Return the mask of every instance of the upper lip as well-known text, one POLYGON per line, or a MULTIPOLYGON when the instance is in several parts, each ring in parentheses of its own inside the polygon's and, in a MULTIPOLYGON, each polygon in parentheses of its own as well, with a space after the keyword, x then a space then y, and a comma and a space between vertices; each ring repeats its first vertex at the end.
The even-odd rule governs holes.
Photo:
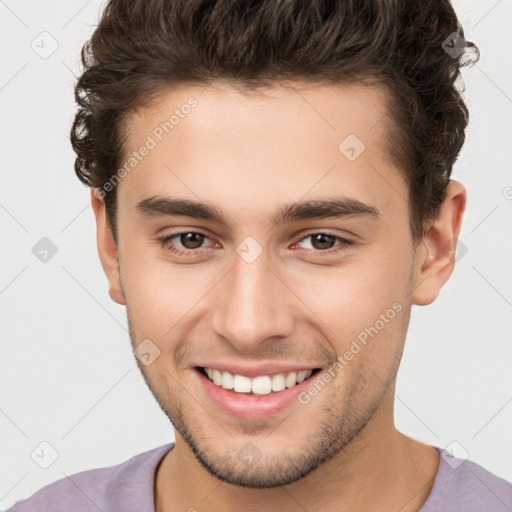
POLYGON ((313 370, 320 367, 319 365, 313 366, 311 364, 303 363, 292 363, 264 362, 250 365, 238 363, 212 362, 207 362, 194 365, 201 367, 215 369, 222 371, 227 371, 231 373, 245 376, 251 378, 259 376, 295 372, 302 370, 313 370))

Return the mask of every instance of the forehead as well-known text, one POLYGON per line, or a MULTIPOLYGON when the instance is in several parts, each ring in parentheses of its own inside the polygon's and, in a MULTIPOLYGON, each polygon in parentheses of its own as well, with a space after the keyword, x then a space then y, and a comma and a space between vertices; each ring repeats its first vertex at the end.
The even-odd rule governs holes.
MULTIPOLYGON (((130 114, 123 125, 127 128, 128 146, 134 146, 150 133, 161 144, 163 138, 178 138, 187 127, 192 128, 197 139, 209 137, 204 143, 229 140, 237 143, 250 141, 250 137, 280 132, 280 142, 284 144, 291 139, 307 142, 307 148, 316 141, 335 143, 351 133, 372 146, 383 144, 390 118, 386 116, 388 109, 386 88, 382 86, 372 86, 337 84, 310 84, 290 82, 259 89, 244 89, 224 81, 216 81, 206 86, 180 85, 158 93, 150 105, 130 114), (165 137, 171 134, 175 137, 165 137)), ((381 149, 388 149, 384 144, 381 149)))
POLYGON ((230 203, 255 207, 272 201, 297 200, 306 195, 311 199, 336 192, 385 207, 385 202, 403 200, 405 184, 400 173, 388 159, 388 122, 385 90, 375 86, 289 83, 255 91, 242 91, 224 82, 216 82, 207 87, 182 85, 161 93, 151 106, 132 113, 125 121, 126 139, 122 163, 127 171, 118 186, 118 195, 133 204, 153 195, 216 199, 229 207, 230 203), (236 190, 238 201, 232 196, 236 190))

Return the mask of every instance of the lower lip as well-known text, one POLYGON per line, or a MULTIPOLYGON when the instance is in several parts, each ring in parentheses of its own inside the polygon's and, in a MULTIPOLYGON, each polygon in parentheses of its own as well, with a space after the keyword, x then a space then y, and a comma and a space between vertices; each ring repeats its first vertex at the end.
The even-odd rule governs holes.
POLYGON ((298 395, 310 386, 312 378, 316 377, 317 373, 313 373, 309 378, 291 388, 287 388, 279 392, 274 392, 267 395, 256 395, 240 394, 223 388, 216 385, 211 381, 198 369, 194 369, 207 395, 219 408, 233 417, 254 421, 266 419, 289 408, 294 402, 298 401, 298 395))

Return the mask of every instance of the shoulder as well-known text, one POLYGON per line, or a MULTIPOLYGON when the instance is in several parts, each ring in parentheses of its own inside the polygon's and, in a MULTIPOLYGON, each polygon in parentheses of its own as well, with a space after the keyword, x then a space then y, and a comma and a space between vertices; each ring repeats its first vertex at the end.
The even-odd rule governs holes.
POLYGON ((445 510, 452 512, 479 512, 483 510, 497 512, 510 512, 512 508, 512 483, 492 473, 473 461, 456 457, 436 446, 440 454, 440 466, 430 494, 420 512, 439 512, 445 510))
POLYGON ((170 443, 136 455, 122 463, 114 466, 83 471, 66 477, 47 485, 28 498, 17 502, 5 512, 70 512, 89 512, 121 510, 128 511, 133 510, 144 511, 148 509, 147 505, 153 503, 153 487, 154 471, 158 463, 162 458, 174 445, 170 443))

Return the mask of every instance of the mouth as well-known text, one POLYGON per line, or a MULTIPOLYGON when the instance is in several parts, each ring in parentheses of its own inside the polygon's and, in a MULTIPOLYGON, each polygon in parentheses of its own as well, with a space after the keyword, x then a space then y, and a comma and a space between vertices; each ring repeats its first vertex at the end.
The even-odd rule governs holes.
POLYGON ((299 395, 312 385, 313 381, 321 370, 320 368, 309 369, 266 375, 256 375, 251 378, 245 375, 231 373, 225 370, 198 366, 191 368, 198 381, 198 385, 210 403, 221 415, 230 419, 236 418, 252 422, 262 420, 266 420, 281 413, 283 414, 299 402, 299 395))
POLYGON ((252 378, 239 374, 234 374, 229 371, 203 367, 195 367, 200 372, 216 386, 237 394, 256 396, 261 396, 283 392, 283 390, 292 388, 302 383, 320 371, 320 368, 310 369, 306 369, 270 375, 260 375, 252 378))

